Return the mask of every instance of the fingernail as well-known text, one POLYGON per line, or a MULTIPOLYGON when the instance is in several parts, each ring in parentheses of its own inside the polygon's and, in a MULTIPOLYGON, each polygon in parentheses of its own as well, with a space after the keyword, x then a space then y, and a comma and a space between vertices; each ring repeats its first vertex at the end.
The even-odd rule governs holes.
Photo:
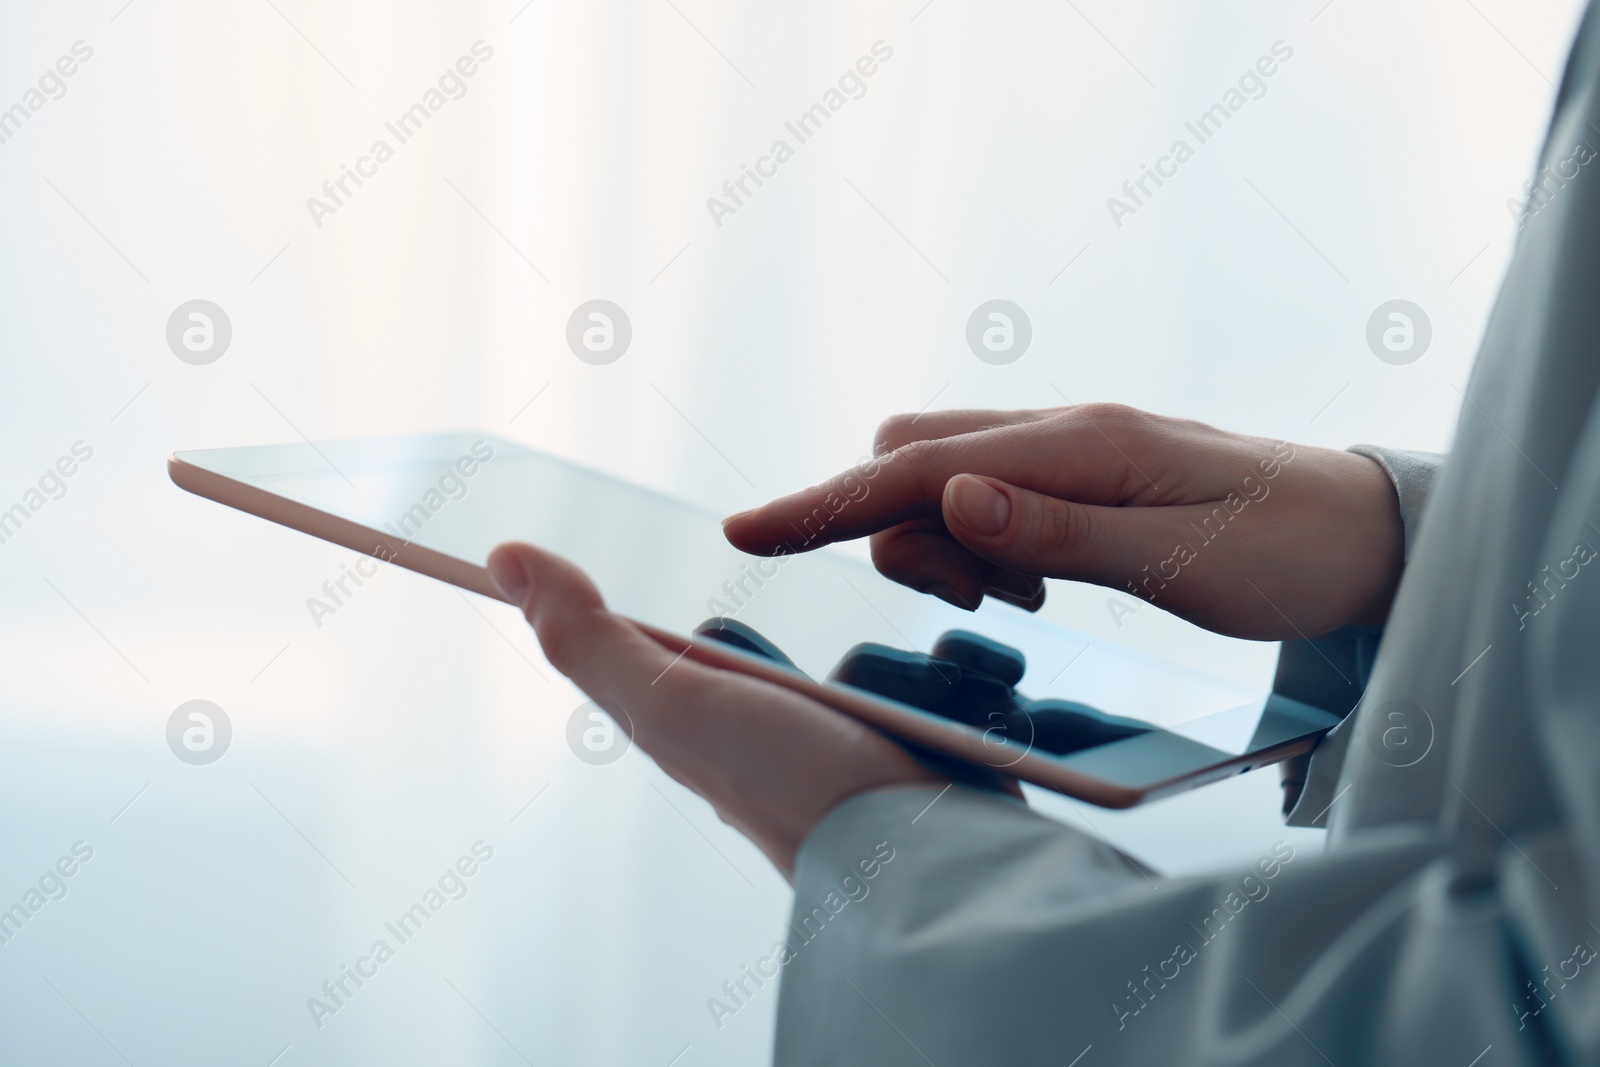
POLYGON ((520 606, 524 603, 530 584, 529 577, 520 558, 510 551, 492 556, 487 566, 492 580, 509 601, 520 606))
POLYGON ((921 590, 965 611, 975 611, 977 606, 969 602, 952 587, 942 582, 933 582, 921 590))
POLYGON ((1011 503, 1008 496, 983 480, 967 475, 957 476, 951 494, 952 508, 961 523, 982 536, 995 536, 1006 530, 1011 514, 1011 503))
POLYGON ((754 513, 755 509, 751 509, 735 513, 726 517, 721 520, 721 524, 725 529, 729 524, 740 520, 754 513))

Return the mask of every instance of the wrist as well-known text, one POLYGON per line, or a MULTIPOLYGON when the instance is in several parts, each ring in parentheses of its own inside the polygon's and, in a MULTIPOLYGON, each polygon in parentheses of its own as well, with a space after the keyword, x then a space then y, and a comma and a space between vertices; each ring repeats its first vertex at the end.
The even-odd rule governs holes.
POLYGON ((1351 457, 1350 472, 1354 498, 1362 502, 1357 521, 1367 548, 1366 556, 1370 569, 1371 587, 1369 595, 1348 621, 1353 624, 1383 625, 1386 621, 1405 568, 1408 540, 1405 520, 1400 508, 1399 492, 1390 472, 1381 461, 1365 453, 1352 450, 1344 454, 1351 457))

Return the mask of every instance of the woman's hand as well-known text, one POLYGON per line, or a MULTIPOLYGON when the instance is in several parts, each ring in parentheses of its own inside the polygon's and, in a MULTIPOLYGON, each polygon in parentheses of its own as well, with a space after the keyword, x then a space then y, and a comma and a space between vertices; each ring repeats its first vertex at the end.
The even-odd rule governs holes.
POLYGON ((605 708, 625 710, 634 741, 670 775, 709 801, 723 820, 749 837, 787 877, 803 840, 834 806, 857 793, 884 786, 944 783, 897 744, 856 721, 793 692, 744 675, 676 658, 627 620, 607 611, 594 585, 572 563, 526 544, 507 544, 492 552, 488 566, 496 583, 533 626, 549 662, 605 708))
POLYGON ((873 461, 811 488, 725 520, 726 537, 737 547, 756 554, 779 554, 870 535, 874 563, 886 577, 972 610, 988 595, 1035 611, 1044 601, 1043 577, 1090 581, 1140 598, 1226 636, 1271 640, 1316 636, 1348 624, 1384 621, 1403 566, 1403 529, 1393 486, 1376 462, 1356 454, 1227 433, 1196 422, 1168 418, 1117 405, 1093 404, 1026 412, 956 411, 890 418, 879 430, 873 461))

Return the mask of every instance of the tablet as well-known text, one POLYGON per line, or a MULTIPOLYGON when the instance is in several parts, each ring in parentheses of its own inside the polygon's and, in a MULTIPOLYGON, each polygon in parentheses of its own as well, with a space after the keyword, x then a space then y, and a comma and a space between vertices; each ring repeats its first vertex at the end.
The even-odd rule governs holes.
POLYGON ((167 461, 172 482, 192 493, 484 596, 502 600, 484 567, 491 549, 505 541, 525 541, 567 557, 591 575, 612 610, 628 617, 669 650, 717 668, 740 671, 795 690, 915 746, 977 767, 993 769, 1101 806, 1125 808, 1307 752, 1338 717, 1279 695, 1254 692, 1101 642, 993 600, 971 614, 883 579, 864 561, 833 549, 774 557, 750 557, 726 543, 717 515, 688 503, 492 435, 467 432, 185 451, 167 461), (965 723, 828 678, 860 643, 925 653, 954 628, 973 632, 1018 651, 1026 663, 1014 691, 1035 702, 1092 709, 1114 722, 1135 722, 1138 732, 1073 752, 1049 751, 1020 730, 1002 731, 965 723), (792 660, 791 666, 709 637, 693 636, 697 627, 718 616, 760 633, 792 660))

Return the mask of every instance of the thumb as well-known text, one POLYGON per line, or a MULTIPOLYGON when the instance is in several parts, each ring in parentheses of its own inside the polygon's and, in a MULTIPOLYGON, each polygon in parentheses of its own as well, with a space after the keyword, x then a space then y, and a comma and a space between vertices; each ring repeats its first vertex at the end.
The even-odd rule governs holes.
POLYGON ((672 661, 671 654, 626 620, 607 611, 600 593, 582 570, 564 558, 527 544, 509 543, 497 547, 486 562, 491 577, 508 602, 521 609, 534 630, 548 662, 599 702, 636 697, 635 679, 658 677, 672 661))
POLYGON ((942 501, 943 518, 950 534, 981 558, 1018 573, 1091 582, 1104 585, 1120 585, 1146 564, 1163 557, 1156 550, 1165 540, 1141 509, 1086 505, 1041 494, 988 477, 963 474, 951 478, 945 485, 942 501))

